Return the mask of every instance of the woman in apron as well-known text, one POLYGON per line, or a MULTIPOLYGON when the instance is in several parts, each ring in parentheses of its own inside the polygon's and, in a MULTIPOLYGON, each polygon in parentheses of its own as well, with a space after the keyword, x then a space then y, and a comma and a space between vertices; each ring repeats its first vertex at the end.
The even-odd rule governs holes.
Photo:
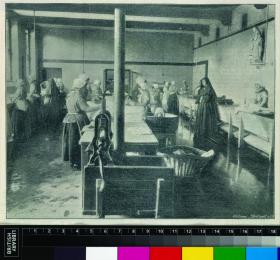
POLYGON ((81 135, 81 131, 86 124, 87 126, 90 122, 88 118, 86 113, 91 112, 98 111, 100 108, 100 104, 97 104, 89 106, 87 103, 88 89, 88 81, 79 78, 74 80, 72 90, 69 94, 66 101, 67 112, 68 112, 63 121, 64 125, 63 129, 62 148, 62 155, 64 161, 69 161, 72 168, 76 169, 80 169, 81 163, 81 150, 79 142, 81 135))

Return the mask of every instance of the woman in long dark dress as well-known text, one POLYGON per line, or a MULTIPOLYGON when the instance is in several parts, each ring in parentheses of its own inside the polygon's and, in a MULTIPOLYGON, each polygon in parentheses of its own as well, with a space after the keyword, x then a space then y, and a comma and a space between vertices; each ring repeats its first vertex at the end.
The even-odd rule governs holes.
POLYGON ((177 91, 176 87, 175 82, 172 82, 170 87, 169 89, 169 93, 167 101, 167 112, 175 115, 179 115, 179 102, 178 97, 176 91, 177 93, 177 91))
POLYGON ((40 111, 41 101, 40 92, 38 89, 35 77, 31 75, 30 75, 28 79, 29 87, 28 99, 30 104, 30 110, 31 124, 31 128, 32 132, 36 132, 40 124, 41 117, 40 111))
POLYGON ((59 98, 59 121, 61 122, 65 116, 67 112, 66 109, 66 98, 67 94, 65 90, 64 84, 61 78, 57 78, 56 83, 56 85, 59 91, 58 100, 59 98))
POLYGON ((88 89, 88 82, 82 80, 78 78, 74 80, 72 90, 69 94, 66 100, 66 104, 68 112, 63 121, 64 125, 63 129, 62 146, 62 156, 64 161, 70 161, 71 167, 77 169, 79 169, 81 165, 81 150, 79 142, 81 135, 81 131, 86 124, 87 126, 90 122, 87 116, 86 112, 94 112, 100 110, 100 104, 97 104, 90 106, 87 103, 88 89))
POLYGON ((60 113, 59 108, 60 108, 59 103, 59 91, 54 80, 52 78, 47 81, 44 81, 41 85, 41 95, 43 100, 42 109, 42 115, 44 123, 46 128, 51 128, 49 129, 55 130, 57 129, 60 122, 59 121, 59 117, 60 113))
POLYGON ((29 101, 28 103, 27 97, 27 93, 26 86, 25 82, 21 79, 17 82, 17 88, 13 101, 13 108, 11 117, 12 131, 14 135, 14 140, 17 142, 21 142, 25 141, 30 138, 31 134, 30 108, 29 101))
POLYGON ((58 88, 54 80, 55 79, 50 79, 51 90, 50 109, 49 111, 50 115, 49 119, 50 118, 49 122, 51 127, 53 130, 57 130, 62 120, 62 118, 60 121, 60 93, 58 88))
POLYGON ((217 134, 218 130, 219 115, 218 106, 216 101, 217 97, 216 94, 208 77, 206 77, 200 80, 200 84, 197 90, 197 100, 196 102, 198 105, 196 113, 196 119, 194 135, 194 145, 198 144, 204 141, 205 139, 213 137, 217 134))

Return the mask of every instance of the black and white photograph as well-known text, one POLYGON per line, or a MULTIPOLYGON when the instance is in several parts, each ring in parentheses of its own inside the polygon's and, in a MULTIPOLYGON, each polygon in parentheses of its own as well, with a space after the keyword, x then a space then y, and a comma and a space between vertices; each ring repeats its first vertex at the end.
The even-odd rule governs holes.
POLYGON ((48 3, 43 1, 31 3, 5 2, 5 47, 3 51, 5 62, 3 113, 6 124, 5 220, 9 221, 35 219, 73 219, 83 221, 116 220, 123 224, 128 220, 138 220, 144 224, 147 219, 177 221, 204 220, 252 221, 274 221, 279 211, 277 201, 278 190, 275 149, 276 115, 277 90, 276 77, 276 49, 275 4, 220 4, 198 4, 189 2, 173 3, 116 3, 88 2, 48 3))

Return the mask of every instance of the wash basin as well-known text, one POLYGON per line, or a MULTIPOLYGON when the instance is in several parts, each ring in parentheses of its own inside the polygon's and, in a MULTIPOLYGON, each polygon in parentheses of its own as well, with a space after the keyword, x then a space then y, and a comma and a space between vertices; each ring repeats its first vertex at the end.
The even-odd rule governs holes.
POLYGON ((129 217, 141 217, 142 213, 150 213, 154 217, 164 216, 165 217, 172 216, 173 209, 172 204, 174 169, 166 165, 163 157, 157 156, 150 156, 135 155, 127 156, 117 164, 104 166, 103 173, 105 184, 104 190, 100 191, 101 178, 100 169, 98 166, 89 165, 85 167, 83 179, 83 213, 94 215, 98 217, 103 217, 106 215, 125 215, 129 217))

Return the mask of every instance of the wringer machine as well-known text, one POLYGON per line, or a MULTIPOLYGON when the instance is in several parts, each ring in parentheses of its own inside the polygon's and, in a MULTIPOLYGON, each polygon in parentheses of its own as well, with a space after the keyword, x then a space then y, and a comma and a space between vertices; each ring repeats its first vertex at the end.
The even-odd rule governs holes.
MULTIPOLYGON (((124 122, 125 118, 124 93, 124 71, 125 73, 124 51, 125 17, 121 10, 115 9, 115 47, 114 70, 114 113, 113 118, 106 108, 105 90, 103 94, 102 109, 100 114, 95 118, 94 137, 87 149, 89 156, 88 164, 82 169, 83 179, 83 214, 90 215, 101 218, 108 216, 131 217, 172 217, 173 213, 173 191, 174 187, 173 182, 174 168, 166 166, 164 158, 156 155, 146 155, 143 153, 130 155, 126 154, 132 150, 125 143, 125 131, 124 122), (113 121, 113 131, 110 129, 113 121)), ((146 154, 150 154, 148 150, 146 154)))

